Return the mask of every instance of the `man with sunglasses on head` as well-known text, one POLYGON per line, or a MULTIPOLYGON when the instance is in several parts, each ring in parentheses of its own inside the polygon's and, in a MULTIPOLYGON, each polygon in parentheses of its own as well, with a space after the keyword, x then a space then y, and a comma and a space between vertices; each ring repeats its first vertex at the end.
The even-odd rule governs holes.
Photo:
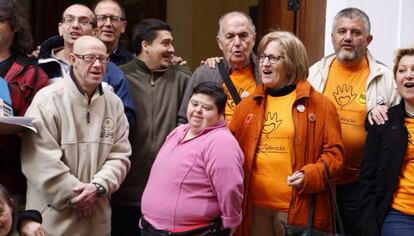
POLYGON ((121 100, 101 84, 109 60, 104 43, 95 37, 89 36, 83 36, 74 41, 73 50, 67 57, 70 64, 69 73, 64 74, 64 79, 50 85, 38 92, 26 113, 26 116, 35 118, 35 123, 38 133, 29 133, 23 137, 22 170, 27 179, 27 200, 26 207, 41 211, 43 215, 43 225, 48 235, 82 235, 95 236, 110 235, 111 229, 111 210, 109 202, 110 195, 119 188, 130 167, 129 157, 131 153, 131 147, 128 139, 129 127, 121 100))
POLYGON ((125 49, 119 42, 121 35, 125 32, 127 24, 125 11, 123 7, 116 1, 110 0, 101 0, 92 8, 96 16, 97 22, 97 28, 98 32, 97 36, 104 42, 107 47, 108 52, 110 59, 110 61, 114 63, 119 66, 127 63, 133 59, 132 54, 125 49))
MULTIPOLYGON (((63 78, 65 74, 69 72, 69 56, 71 52, 72 54, 74 41, 78 38, 84 35, 92 35, 96 29, 96 19, 94 14, 87 6, 80 4, 74 4, 65 9, 62 15, 62 21, 58 24, 59 35, 46 40, 42 45, 39 54, 39 66, 49 75, 49 81, 52 83, 63 78)), ((130 90, 124 74, 114 63, 108 63, 103 80, 103 86, 108 87, 120 97, 124 105, 126 115, 131 126, 135 123, 135 108, 130 90)))

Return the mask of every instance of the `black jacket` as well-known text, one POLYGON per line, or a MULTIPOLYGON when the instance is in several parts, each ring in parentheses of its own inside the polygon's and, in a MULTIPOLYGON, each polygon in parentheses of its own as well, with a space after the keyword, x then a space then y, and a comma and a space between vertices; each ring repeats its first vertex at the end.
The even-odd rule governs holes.
POLYGON ((391 108, 388 114, 389 120, 383 125, 372 125, 366 124, 366 128, 368 132, 360 172, 360 198, 358 211, 359 221, 359 226, 361 235, 380 235, 382 225, 390 207, 393 195, 399 180, 399 176, 406 152, 408 140, 408 133, 404 123, 405 112, 403 100, 401 103, 391 108))

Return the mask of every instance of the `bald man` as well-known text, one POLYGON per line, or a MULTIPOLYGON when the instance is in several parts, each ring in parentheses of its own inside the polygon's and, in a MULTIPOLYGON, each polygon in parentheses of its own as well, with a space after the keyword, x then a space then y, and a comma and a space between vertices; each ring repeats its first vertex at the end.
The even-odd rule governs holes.
POLYGON ((23 139, 24 150, 22 152, 22 170, 27 179, 27 201, 26 208, 42 211, 43 225, 48 235, 82 235, 95 236, 110 235, 110 222, 111 212, 109 202, 109 195, 117 190, 127 173, 130 167, 129 157, 131 153, 131 147, 128 140, 128 123, 121 100, 113 93, 103 88, 101 84, 108 60, 106 46, 99 39, 89 36, 81 36, 74 42, 73 51, 67 56, 70 63, 70 72, 66 74, 64 79, 52 84, 39 92, 26 112, 26 116, 35 118, 35 123, 38 133, 27 133, 23 139))

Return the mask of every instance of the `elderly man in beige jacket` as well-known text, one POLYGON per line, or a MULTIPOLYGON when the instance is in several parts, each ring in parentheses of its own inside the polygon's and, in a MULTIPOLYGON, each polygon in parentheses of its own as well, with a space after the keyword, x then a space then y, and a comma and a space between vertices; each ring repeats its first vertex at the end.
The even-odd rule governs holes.
POLYGON ((64 78, 40 91, 35 97, 25 116, 35 118, 35 123, 38 133, 28 133, 23 137, 22 163, 22 170, 27 179, 27 203, 26 208, 37 209, 43 214, 43 225, 48 235, 100 235, 110 235, 110 221, 111 211, 109 201, 110 194, 116 191, 128 172, 130 165, 129 157, 131 153, 131 147, 128 138, 128 123, 121 100, 113 93, 102 88, 101 83, 105 71, 106 65, 109 61, 105 45, 99 39, 89 36, 83 36, 75 41, 73 51, 69 56, 71 68, 64 78))

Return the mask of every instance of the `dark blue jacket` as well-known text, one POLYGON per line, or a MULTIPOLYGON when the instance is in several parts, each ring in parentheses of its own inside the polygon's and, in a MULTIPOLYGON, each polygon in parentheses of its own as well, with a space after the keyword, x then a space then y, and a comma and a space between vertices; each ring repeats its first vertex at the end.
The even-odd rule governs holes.
POLYGON ((110 54, 110 61, 114 63, 118 66, 125 64, 129 62, 133 59, 133 55, 128 51, 121 45, 119 44, 115 51, 114 52, 110 54))
MULTIPOLYGON (((113 87, 114 91, 121 99, 123 103, 126 115, 130 126, 134 125, 136 116, 135 112, 135 105, 128 84, 127 80, 122 70, 120 70, 118 66, 111 62, 107 64, 105 75, 104 74, 103 82, 105 82, 109 85, 113 87)), ((50 79, 63 78, 62 73, 61 67, 59 63, 56 59, 51 56, 53 48, 57 48, 65 46, 64 45, 63 37, 59 36, 55 36, 45 41, 41 46, 39 54, 39 65, 47 74, 50 79)))

